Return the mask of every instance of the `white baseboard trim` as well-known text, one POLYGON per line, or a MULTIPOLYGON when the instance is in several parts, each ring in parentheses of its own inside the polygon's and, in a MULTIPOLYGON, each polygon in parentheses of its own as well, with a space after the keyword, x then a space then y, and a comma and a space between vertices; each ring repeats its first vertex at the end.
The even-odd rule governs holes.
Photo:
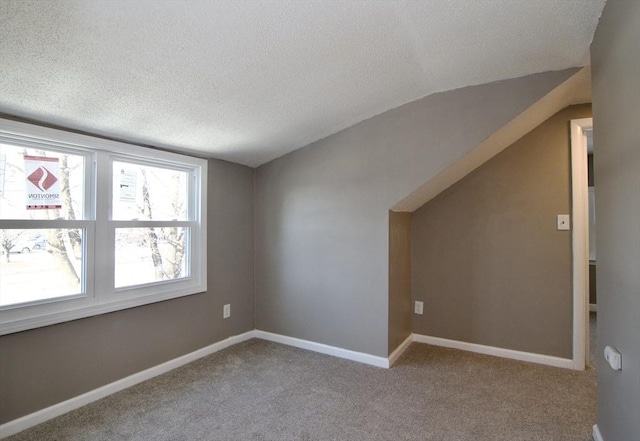
POLYGON ((597 304, 589 304, 589 311, 592 312, 597 312, 597 304))
POLYGON ((379 367, 386 368, 390 368, 390 362, 388 358, 381 357, 354 351, 305 340, 264 331, 256 330, 255 337, 261 339, 296 347, 333 356, 363 363, 379 367))
POLYGON ((604 441, 604 440, 600 432, 599 428, 597 424, 596 423, 593 427, 592 434, 593 440, 596 441, 604 441))
POLYGON ((506 358, 558 367, 570 369, 574 369, 574 364, 573 360, 551 356, 488 346, 477 344, 417 334, 413 334, 413 341, 423 343, 444 347, 457 349, 466 351, 506 358))
MULTIPOLYGON (((412 334, 390 354, 388 358, 368 354, 259 330, 253 330, 221 341, 119 380, 65 401, 9 422, 0 425, 0 439, 7 437, 108 396, 201 358, 236 344, 255 338, 266 340, 383 368, 390 368, 413 342, 423 343, 501 357, 542 364, 565 368, 573 368, 573 360, 549 356, 487 346, 416 334, 412 334)), ((603 441, 596 424, 593 429, 594 441, 603 441)))
POLYGON ((0 425, 0 439, 7 437, 86 405, 147 380, 170 371, 174 369, 238 343, 254 338, 254 330, 234 336, 153 367, 129 376, 78 396, 9 422, 0 425))
POLYGON ((389 367, 393 366, 393 365, 402 354, 403 354, 413 341, 413 334, 411 334, 389 355, 388 359, 389 363, 389 367))

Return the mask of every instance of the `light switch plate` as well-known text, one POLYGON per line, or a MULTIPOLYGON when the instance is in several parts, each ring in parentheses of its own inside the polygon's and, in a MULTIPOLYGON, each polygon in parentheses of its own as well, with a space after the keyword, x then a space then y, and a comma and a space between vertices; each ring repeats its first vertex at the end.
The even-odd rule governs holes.
POLYGON ((557 215, 557 230, 570 230, 570 215, 566 214, 561 214, 557 215))

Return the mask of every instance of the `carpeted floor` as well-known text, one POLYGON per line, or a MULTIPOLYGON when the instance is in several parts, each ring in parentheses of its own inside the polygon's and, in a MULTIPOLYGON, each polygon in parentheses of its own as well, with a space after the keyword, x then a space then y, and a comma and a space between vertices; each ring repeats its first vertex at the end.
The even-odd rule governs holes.
POLYGON ((429 440, 590 441, 592 426, 596 420, 596 377, 593 369, 580 372, 538 365, 414 343, 391 370, 387 370, 261 340, 251 340, 204 358, 6 439, 11 441, 26 440, 138 440, 142 441, 181 440, 429 440))

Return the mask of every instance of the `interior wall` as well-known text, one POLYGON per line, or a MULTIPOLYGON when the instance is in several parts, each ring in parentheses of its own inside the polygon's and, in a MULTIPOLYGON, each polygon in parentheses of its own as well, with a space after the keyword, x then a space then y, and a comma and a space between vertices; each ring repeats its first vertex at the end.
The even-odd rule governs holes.
POLYGON ((591 46, 593 104, 594 118, 594 163, 597 183, 596 204, 597 289, 598 295, 598 426, 604 441, 640 440, 640 332, 640 225, 640 144, 638 132, 638 119, 640 115, 640 51, 637 46, 640 41, 640 2, 609 0, 605 7, 591 46), (618 348, 622 355, 622 371, 613 371, 603 359, 603 348, 608 345, 618 348))
POLYGON ((247 167, 210 159, 208 171, 208 292, 41 328, 7 335, 0 337, 0 424, 39 410, 235 335, 254 329, 253 284, 253 170, 247 167), (229 319, 222 320, 222 307, 230 302, 232 314, 229 319))
POLYGON ((389 331, 388 340, 389 354, 412 334, 411 322, 411 213, 389 211, 389 218, 389 331))
POLYGON ((448 339, 572 359, 572 250, 570 231, 556 231, 556 215, 571 213, 571 174, 569 120, 591 117, 591 105, 582 105, 565 108, 412 214, 413 298, 424 302, 424 315, 413 315, 413 332, 448 339))
POLYGON ((384 357, 394 348, 389 348, 388 210, 483 141, 572 75, 575 70, 540 74, 434 94, 384 113, 257 168, 255 205, 256 223, 256 325, 258 329, 384 357))

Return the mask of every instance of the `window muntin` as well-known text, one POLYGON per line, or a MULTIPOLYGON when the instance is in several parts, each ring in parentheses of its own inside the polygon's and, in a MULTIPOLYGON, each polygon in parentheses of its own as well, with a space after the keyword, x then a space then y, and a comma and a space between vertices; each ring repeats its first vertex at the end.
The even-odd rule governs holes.
MULTIPOLYGON (((0 195, 4 198, 7 179, 7 164, 16 160, 9 157, 26 153, 62 159, 63 154, 74 169, 69 172, 70 202, 55 210, 38 210, 38 214, 19 207, 18 187, 3 204, 11 203, 17 209, 0 211, 0 230, 23 230, 31 236, 46 231, 65 231, 69 238, 81 236, 79 246, 80 254, 73 252, 80 280, 77 285, 81 288, 51 292, 46 298, 35 290, 15 291, 15 287, 0 285, 0 297, 8 288, 7 301, 0 305, 0 335, 206 291, 206 194, 207 160, 5 120, 0 121, 0 195), (136 278, 123 278, 122 232, 128 229, 146 234, 153 229, 158 239, 158 250, 163 257, 163 277, 156 277, 158 266, 136 278), (116 194, 114 174, 120 164, 155 177, 147 180, 149 195, 165 193, 162 197, 149 198, 152 219, 146 219, 125 210, 113 209, 116 194), (166 193, 166 179, 172 180, 171 193, 166 193)), ((69 240, 63 237, 70 249, 69 240)))

